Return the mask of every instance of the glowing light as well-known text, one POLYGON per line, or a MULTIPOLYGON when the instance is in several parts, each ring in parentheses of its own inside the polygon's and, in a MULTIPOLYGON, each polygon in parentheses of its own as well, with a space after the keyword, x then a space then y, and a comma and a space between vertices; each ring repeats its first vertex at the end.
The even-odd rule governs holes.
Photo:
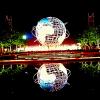
POLYGON ((81 46, 76 44, 71 44, 73 45, 57 45, 49 46, 49 49, 48 46, 44 45, 45 46, 27 46, 24 48, 18 48, 18 51, 45 51, 58 50, 77 50, 81 49, 81 46))
POLYGON ((67 69, 62 65, 64 64, 58 63, 50 63, 46 64, 43 64, 39 69, 37 73, 37 79, 38 81, 37 82, 40 86, 42 89, 47 90, 50 92, 52 92, 57 91, 61 89, 67 84, 70 84, 66 81, 68 81, 68 77, 69 77, 71 73, 69 69, 67 69))
POLYGON ((21 37, 25 40, 28 38, 26 37, 28 36, 24 35, 21 37))
POLYGON ((52 34, 51 35, 54 33, 54 29, 50 26, 41 26, 43 27, 38 29, 38 33, 42 33, 37 35, 39 36, 37 37, 39 41, 40 40, 41 43, 44 43, 45 41, 45 37, 48 33, 48 35, 52 34))
POLYGON ((35 32, 37 40, 43 45, 56 45, 54 44, 59 45, 64 41, 64 40, 66 37, 66 35, 68 39, 69 34, 67 30, 66 32, 66 28, 63 22, 57 18, 53 17, 46 17, 48 18, 44 18, 39 21, 36 27, 36 31, 35 32))
POLYGON ((50 82, 50 83, 54 82, 56 78, 54 74, 49 74, 46 72, 46 68, 45 65, 43 65, 41 70, 39 70, 39 72, 41 75, 40 74, 40 79, 46 81, 46 82, 50 82))

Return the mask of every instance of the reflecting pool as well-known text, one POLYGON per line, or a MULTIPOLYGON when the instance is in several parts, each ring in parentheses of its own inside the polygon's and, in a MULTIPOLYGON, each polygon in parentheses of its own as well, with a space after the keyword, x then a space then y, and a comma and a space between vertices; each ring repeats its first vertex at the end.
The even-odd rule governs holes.
POLYGON ((52 62, 48 63, 35 63, 23 64, 19 63, 13 64, 4 64, 0 65, 0 96, 4 95, 7 96, 15 96, 13 97, 19 96, 28 97, 32 98, 41 96, 44 97, 48 97, 48 96, 52 97, 56 96, 57 97, 61 96, 68 97, 72 96, 76 97, 80 96, 79 95, 84 97, 87 96, 96 96, 99 94, 100 90, 100 61, 90 61, 70 62, 66 61, 66 63, 56 63, 52 62), (47 74, 46 72, 47 70, 47 74))

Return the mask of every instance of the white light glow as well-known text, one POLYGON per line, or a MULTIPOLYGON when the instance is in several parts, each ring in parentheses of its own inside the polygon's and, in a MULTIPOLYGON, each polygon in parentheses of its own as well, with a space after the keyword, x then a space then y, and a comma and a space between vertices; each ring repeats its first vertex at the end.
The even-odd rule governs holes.
POLYGON ((81 46, 76 44, 71 44, 73 45, 58 45, 48 46, 50 47, 43 45, 45 46, 27 46, 24 48, 18 48, 18 51, 45 51, 58 50, 77 50, 81 49, 81 46))
POLYGON ((41 19, 37 24, 35 33, 36 35, 37 40, 43 45, 56 45, 54 44, 59 45, 64 41, 64 39, 68 37, 69 35, 68 34, 70 33, 66 33, 66 29, 65 25, 62 21, 55 17, 48 17, 41 19))
POLYGON ((70 84, 68 82, 68 78, 70 74, 71 76, 71 72, 68 68, 67 70, 62 63, 48 63, 44 64, 38 69, 37 76, 38 83, 42 89, 46 90, 46 89, 50 92, 52 92, 57 91, 61 89, 67 84, 70 84))
POLYGON ((45 42, 45 37, 48 35, 52 35, 54 32, 54 28, 53 30, 52 26, 42 26, 37 28, 39 29, 37 30, 38 34, 37 38, 40 42, 40 43, 44 44, 45 42))
POLYGON ((40 75, 40 79, 43 80, 48 83, 48 82, 51 83, 55 81, 56 77, 54 74, 49 74, 47 73, 45 65, 42 65, 41 71, 40 69, 38 72, 40 75))

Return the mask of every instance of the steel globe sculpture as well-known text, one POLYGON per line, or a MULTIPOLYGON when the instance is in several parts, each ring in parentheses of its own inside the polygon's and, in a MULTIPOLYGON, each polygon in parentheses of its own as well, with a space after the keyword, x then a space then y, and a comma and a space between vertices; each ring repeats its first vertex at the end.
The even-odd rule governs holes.
POLYGON ((38 70, 37 75, 36 73, 37 77, 35 80, 36 83, 40 85, 40 87, 44 90, 48 90, 46 91, 52 92, 60 90, 67 84, 69 84, 68 81, 68 77, 69 77, 71 73, 69 69, 67 69, 62 65, 64 64, 58 63, 50 63, 46 64, 43 64, 38 70))
POLYGON ((39 42, 43 45, 49 46, 52 45, 59 45, 63 42, 65 38, 69 37, 69 33, 68 30, 66 30, 65 24, 60 20, 58 18, 54 17, 48 17, 41 19, 37 24, 35 32, 36 37, 39 42))

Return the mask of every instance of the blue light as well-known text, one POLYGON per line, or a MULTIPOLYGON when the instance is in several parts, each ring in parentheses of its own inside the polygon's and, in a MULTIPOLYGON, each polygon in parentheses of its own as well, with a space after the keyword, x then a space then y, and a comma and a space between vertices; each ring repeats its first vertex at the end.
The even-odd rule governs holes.
POLYGON ((32 33, 30 32, 25 32, 25 33, 22 37, 22 39, 26 40, 27 39, 32 39, 33 37, 32 33))
POLYGON ((40 20, 39 23, 43 23, 48 24, 49 22, 48 18, 44 18, 40 20))
POLYGON ((52 91, 53 87, 53 83, 45 82, 42 80, 40 80, 40 87, 45 90, 50 91, 52 91))
POLYGON ((27 39, 32 39, 33 37, 32 33, 30 32, 25 32, 25 34, 27 37, 27 39))

